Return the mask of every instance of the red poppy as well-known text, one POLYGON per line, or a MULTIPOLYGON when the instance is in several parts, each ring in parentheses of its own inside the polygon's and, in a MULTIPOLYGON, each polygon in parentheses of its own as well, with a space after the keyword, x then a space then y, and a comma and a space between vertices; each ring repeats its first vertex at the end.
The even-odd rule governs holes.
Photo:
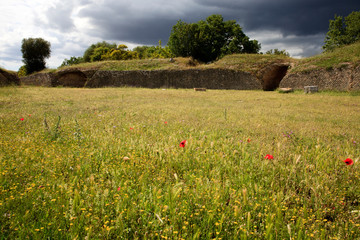
POLYGON ((24 121, 24 118, 20 118, 21 121, 24 121))
POLYGON ((186 143, 186 140, 184 140, 178 145, 183 148, 184 148, 186 143))
POLYGON ((133 130, 135 128, 130 127, 130 130, 133 130))
POLYGON ((247 142, 250 143, 251 141, 250 137, 248 140, 247 138, 247 142))
POLYGON ((165 121, 164 124, 167 124, 167 121, 165 121))
POLYGON ((117 191, 120 191, 121 189, 121 187, 119 187, 118 186, 117 191))
POLYGON ((265 156, 265 160, 266 159, 270 160, 274 158, 272 155, 268 154, 265 156))
POLYGON ((345 160, 342 161, 346 163, 346 165, 353 165, 353 163, 354 163, 352 159, 348 158, 345 160))

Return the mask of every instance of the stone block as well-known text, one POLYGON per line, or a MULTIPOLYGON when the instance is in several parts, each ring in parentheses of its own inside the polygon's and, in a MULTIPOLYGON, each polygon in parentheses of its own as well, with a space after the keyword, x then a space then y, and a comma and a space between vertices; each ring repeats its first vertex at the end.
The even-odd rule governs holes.
POLYGON ((318 92, 318 86, 304 86, 304 92, 307 93, 311 93, 318 92))

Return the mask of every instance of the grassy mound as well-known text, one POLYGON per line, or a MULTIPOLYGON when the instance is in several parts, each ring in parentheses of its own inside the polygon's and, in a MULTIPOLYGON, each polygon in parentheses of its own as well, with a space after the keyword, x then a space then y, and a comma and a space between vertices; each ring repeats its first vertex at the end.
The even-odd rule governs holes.
POLYGON ((248 72, 255 73, 269 65, 276 63, 280 63, 287 62, 292 63, 298 60, 285 56, 274 55, 252 54, 235 54, 233 55, 229 55, 210 65, 207 67, 220 68, 231 69, 248 72))
POLYGON ((360 61, 360 41, 354 44, 342 47, 330 52, 326 52, 312 57, 302 59, 298 61, 296 65, 291 72, 297 72, 317 70, 338 68, 349 67, 355 67, 359 65, 360 61))
POLYGON ((125 60, 115 61, 117 60, 109 61, 104 61, 88 63, 84 63, 60 68, 60 70, 63 70, 71 68, 75 68, 84 70, 89 69, 101 70, 120 71, 124 71, 147 70, 163 70, 182 69, 186 69, 194 67, 200 64, 194 61, 189 58, 176 58, 171 61, 170 59, 145 59, 125 60))
POLYGON ((87 69, 121 71, 148 70, 183 70, 195 68, 200 69, 209 69, 213 68, 220 69, 230 69, 248 72, 255 73, 266 66, 274 63, 289 62, 293 62, 297 60, 288 57, 272 55, 248 54, 235 54, 226 56, 218 61, 208 64, 202 64, 190 58, 174 58, 173 60, 165 59, 147 59, 135 60, 113 61, 105 61, 89 63, 86 63, 60 68, 62 70, 70 68, 75 68, 84 70, 87 69))

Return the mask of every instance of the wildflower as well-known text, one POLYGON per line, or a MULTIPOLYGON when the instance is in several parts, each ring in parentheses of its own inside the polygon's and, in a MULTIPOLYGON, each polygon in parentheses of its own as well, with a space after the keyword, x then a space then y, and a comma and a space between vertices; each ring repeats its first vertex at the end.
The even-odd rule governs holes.
POLYGON ((117 191, 120 191, 121 189, 121 187, 119 187, 118 186, 117 191))
POLYGON ((165 121, 164 124, 167 124, 167 121, 165 121))
POLYGON ((178 145, 183 148, 184 148, 186 143, 186 140, 184 140, 178 145))
POLYGON ((346 163, 346 165, 353 165, 353 163, 354 163, 352 159, 348 158, 345 160, 342 161, 346 163))
POLYGON ((272 155, 268 154, 265 156, 265 160, 266 159, 270 160, 274 158, 272 155))
POLYGON ((250 137, 249 139, 248 137, 247 142, 250 143, 251 141, 250 137))
POLYGON ((131 127, 130 126, 130 130, 133 130, 135 128, 131 127))
POLYGON ((24 118, 20 118, 20 121, 24 121, 24 118))

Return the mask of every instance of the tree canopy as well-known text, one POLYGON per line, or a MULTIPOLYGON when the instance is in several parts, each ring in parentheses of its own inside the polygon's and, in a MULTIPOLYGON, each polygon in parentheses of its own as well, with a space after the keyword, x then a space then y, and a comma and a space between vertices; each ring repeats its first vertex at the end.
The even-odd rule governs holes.
POLYGON ((91 62, 107 60, 123 60, 134 59, 138 58, 138 56, 137 52, 132 51, 128 50, 126 45, 122 44, 121 43, 118 47, 114 42, 113 44, 102 41, 104 42, 99 42, 95 44, 92 44, 85 52, 82 59, 85 62, 91 62))
POLYGON ((334 20, 329 20, 329 30, 326 35, 325 40, 325 44, 322 48, 326 51, 332 50, 338 47, 345 45, 351 44, 355 42, 360 40, 360 11, 356 12, 353 12, 344 18, 345 17, 335 15, 334 20))
POLYGON ((290 57, 290 54, 285 50, 273 49, 268 50, 265 54, 276 55, 281 55, 285 56, 290 57))
POLYGON ((85 62, 89 62, 93 61, 98 58, 100 58, 97 60, 101 60, 101 57, 95 56, 96 55, 100 52, 99 48, 103 50, 104 52, 109 51, 111 50, 109 49, 113 49, 117 47, 115 43, 109 43, 105 41, 101 42, 99 42, 95 44, 93 44, 89 47, 88 47, 84 53, 83 58, 83 59, 85 62))
POLYGON ((224 55, 235 53, 258 53, 261 47, 257 40, 249 40, 249 37, 245 35, 240 26, 234 20, 224 21, 222 15, 211 15, 206 20, 202 20, 196 23, 187 23, 180 20, 173 27, 169 38, 168 45, 171 51, 175 56, 192 57, 203 62, 207 62, 215 60, 224 55))
POLYGON ((29 38, 27 39, 23 39, 22 42, 21 51, 23 55, 23 62, 24 62, 27 74, 30 74, 36 71, 40 71, 46 68, 46 63, 45 59, 50 57, 51 51, 50 46, 51 48, 51 43, 41 38, 29 38))

